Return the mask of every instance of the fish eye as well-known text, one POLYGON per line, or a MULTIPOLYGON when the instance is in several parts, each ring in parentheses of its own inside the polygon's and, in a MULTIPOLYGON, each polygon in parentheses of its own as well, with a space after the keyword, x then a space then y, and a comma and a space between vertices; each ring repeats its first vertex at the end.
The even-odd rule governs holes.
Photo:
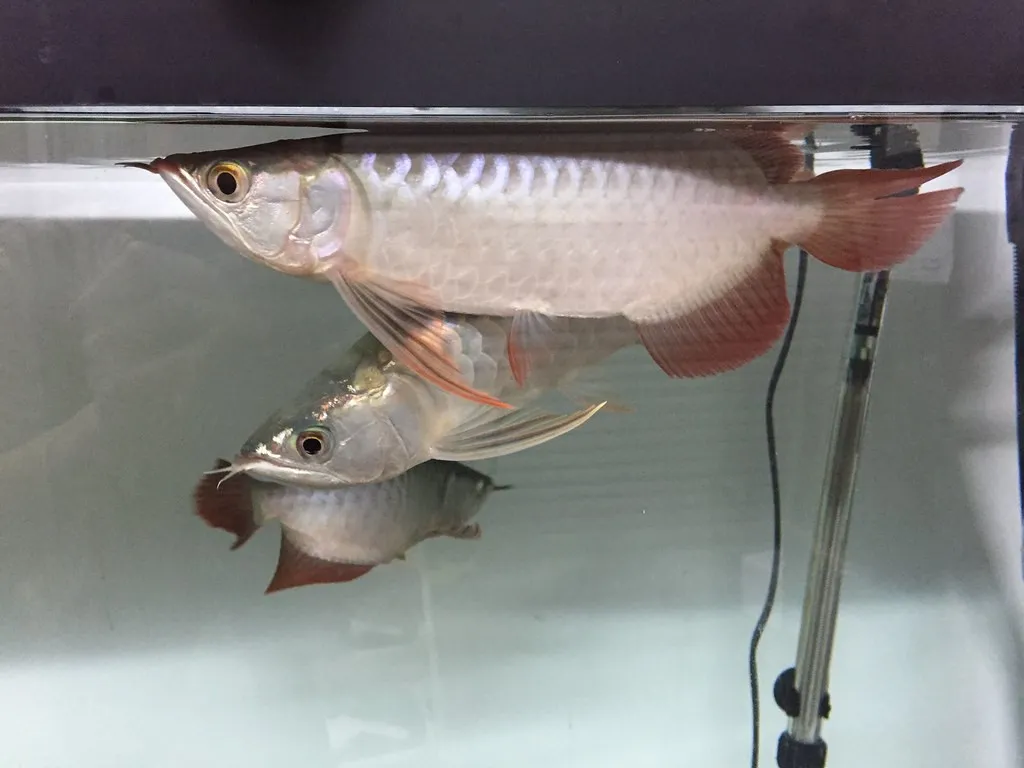
POLYGON ((317 429, 311 429, 300 432, 296 438, 296 449, 302 457, 312 459, 325 458, 329 452, 330 444, 330 440, 329 436, 325 431, 317 429))
POLYGON ((249 176, 246 170, 237 163, 229 162, 219 162, 212 166, 206 173, 206 186, 215 197, 226 202, 237 202, 244 198, 248 191, 249 185, 249 176))

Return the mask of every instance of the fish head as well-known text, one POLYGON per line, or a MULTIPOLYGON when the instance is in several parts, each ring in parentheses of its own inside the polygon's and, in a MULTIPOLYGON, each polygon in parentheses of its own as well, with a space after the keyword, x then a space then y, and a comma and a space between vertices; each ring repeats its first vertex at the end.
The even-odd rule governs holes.
POLYGON ((341 158, 307 149, 300 154, 290 148, 292 142, 284 141, 233 150, 173 154, 145 163, 121 163, 157 173, 186 207, 226 244, 250 260, 290 275, 315 278, 356 246, 358 210, 362 210, 362 196, 353 190, 360 190, 341 158))
MULTIPOLYGON (((254 433, 242 448, 235 464, 254 478, 266 482, 324 488, 329 488, 380 481, 392 475, 387 471, 391 464, 389 452, 395 441, 384 425, 369 412, 357 405, 354 414, 319 414, 311 412, 273 421, 254 433)), ((345 410, 345 403, 337 403, 329 408, 345 410)))
POLYGON ((249 437, 233 464, 234 468, 262 481, 318 487, 337 487, 360 483, 379 482, 401 473, 429 457, 430 414, 405 375, 393 375, 395 367, 387 353, 371 335, 353 349, 339 368, 327 369, 311 382, 297 399, 274 414, 249 437))

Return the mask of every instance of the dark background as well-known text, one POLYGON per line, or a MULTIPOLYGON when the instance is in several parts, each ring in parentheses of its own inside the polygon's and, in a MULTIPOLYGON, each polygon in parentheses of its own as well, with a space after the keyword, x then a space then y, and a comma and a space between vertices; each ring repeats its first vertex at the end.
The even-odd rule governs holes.
POLYGON ((1019 0, 783 0, 576 0, 295 0, 5 0, 0 5, 0 105, 7 109, 35 105, 68 106, 247 105, 363 107, 465 107, 604 108, 729 107, 759 105, 1024 105, 1024 3, 1019 0))

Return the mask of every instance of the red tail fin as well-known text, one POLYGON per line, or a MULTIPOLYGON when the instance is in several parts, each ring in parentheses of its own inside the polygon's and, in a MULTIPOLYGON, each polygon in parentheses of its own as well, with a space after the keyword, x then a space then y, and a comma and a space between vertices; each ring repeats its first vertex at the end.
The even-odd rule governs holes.
POLYGON ((823 174, 806 183, 817 188, 825 203, 824 216, 817 229, 798 243, 817 259, 834 267, 849 271, 875 271, 889 269, 912 256, 934 233, 952 211, 963 189, 955 188, 915 195, 890 197, 914 189, 959 167, 963 161, 953 161, 931 167, 907 170, 841 170, 823 174))

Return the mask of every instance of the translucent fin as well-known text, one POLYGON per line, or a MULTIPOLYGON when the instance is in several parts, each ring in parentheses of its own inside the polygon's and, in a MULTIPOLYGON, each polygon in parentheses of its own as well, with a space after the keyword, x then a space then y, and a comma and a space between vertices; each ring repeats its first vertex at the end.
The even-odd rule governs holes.
POLYGON ((482 460, 506 455, 537 446, 568 433, 585 423, 604 406, 603 402, 566 415, 555 415, 529 408, 508 412, 494 411, 482 418, 477 418, 464 425, 462 429, 447 436, 435 446, 432 458, 453 461, 482 460))
MULTIPOLYGON (((236 550, 247 542, 258 528, 254 516, 249 478, 243 474, 233 475, 225 479, 219 474, 205 473, 193 492, 193 497, 196 514, 210 526, 229 532, 237 538, 230 548, 236 550)), ((213 471, 218 473, 226 470, 233 465, 223 459, 217 459, 213 471)))
POLYGON ((619 393, 615 392, 599 370, 587 369, 579 372, 570 379, 559 385, 559 392, 567 398, 578 407, 584 407, 592 403, 605 402, 604 411, 616 413, 633 413, 635 409, 626 402, 619 393))
POLYGON ((265 592, 267 594, 297 587, 319 584, 343 583, 355 580, 366 574, 376 566, 372 565, 353 564, 328 561, 303 553, 288 537, 286 528, 282 530, 279 558, 276 570, 265 592))
POLYGON ((551 345, 555 340, 551 338, 553 325, 552 320, 540 313, 531 311, 518 311, 514 316, 509 333, 508 346, 508 358, 513 378, 520 387, 524 385, 531 369, 536 365, 535 357, 538 352, 548 352, 551 345))
POLYGON ((357 268, 337 267, 326 274, 356 316, 399 362, 441 389, 476 403, 505 409, 513 407, 497 398, 469 386, 447 349, 448 333, 443 312, 426 308, 415 296, 423 290, 415 285, 386 284, 368 278, 357 268))
POLYGON ((479 540, 482 536, 482 529, 479 523, 469 523, 454 530, 448 531, 445 535, 451 538, 466 540, 479 540))
POLYGON ((817 229, 799 240, 799 244, 820 261, 843 270, 858 272, 890 269, 913 255, 934 233, 953 210, 964 189, 956 188, 915 195, 891 197, 916 188, 959 167, 963 161, 953 161, 931 167, 907 170, 840 170, 823 174, 805 183, 818 189, 825 204, 825 212, 817 229))
POLYGON ((804 154, 801 148, 792 143, 780 126, 776 131, 761 129, 724 129, 720 132, 728 140, 748 153, 764 174, 769 184, 775 185, 788 183, 805 167, 804 154))
POLYGON ((587 318, 550 316, 537 312, 521 311, 515 314, 509 330, 508 345, 508 360, 513 377, 521 387, 529 380, 541 389, 557 388, 573 400, 577 407, 607 400, 609 410, 619 410, 615 396, 587 396, 586 392, 596 393, 600 387, 596 385, 595 365, 619 350, 638 342, 634 331, 626 319, 620 316, 587 318), (574 385, 571 392, 563 385, 567 378, 579 383, 584 375, 593 381, 587 387, 574 385))
POLYGON ((424 540, 435 538, 445 538, 445 537, 463 540, 479 540, 482 536, 482 527, 477 523, 470 523, 454 529, 433 531, 424 536, 424 540))
POLYGON ((637 323, 636 327, 643 343, 654 360, 669 376, 680 378, 703 377, 735 369, 765 353, 782 334, 789 317, 789 306, 782 258, 784 247, 777 244, 762 257, 757 269, 726 295, 684 315, 648 323, 637 323))

